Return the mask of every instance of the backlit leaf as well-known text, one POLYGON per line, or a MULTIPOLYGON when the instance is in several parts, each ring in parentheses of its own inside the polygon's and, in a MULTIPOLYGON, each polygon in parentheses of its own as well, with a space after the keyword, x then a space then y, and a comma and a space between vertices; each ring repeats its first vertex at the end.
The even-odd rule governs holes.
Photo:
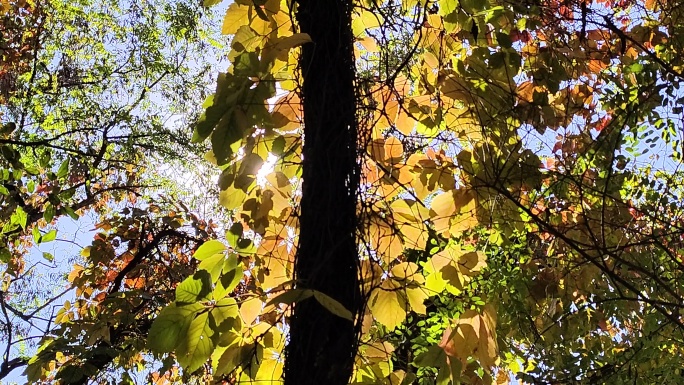
POLYGON ((339 302, 333 298, 324 293, 318 291, 314 291, 313 294, 314 298, 325 308, 332 313, 340 317, 348 320, 353 322, 353 316, 351 312, 347 309, 339 302))
POLYGON ((407 307, 406 300, 399 293, 400 288, 390 282, 392 280, 386 280, 380 287, 374 290, 369 301, 369 307, 372 312, 374 318, 379 322, 391 330, 403 322, 406 317, 407 307))
POLYGON ((213 327, 217 332, 225 332, 232 328, 235 322, 235 320, 239 315, 239 311, 237 303, 234 298, 223 298, 214 304, 214 306, 209 313, 213 327))
POLYGON ((280 304, 291 305, 297 302, 311 297, 314 295, 314 291, 310 290, 300 289, 290 289, 276 296, 267 302, 265 306, 270 306, 276 304, 280 304))
POLYGON ((180 306, 176 304, 171 304, 162 310, 153 323, 148 334, 147 345, 152 352, 159 353, 164 353, 169 352, 176 348, 185 337, 188 328, 196 313, 203 309, 201 305, 195 303, 190 305, 180 306))
POLYGON ((176 301, 182 303, 193 303, 199 301, 208 299, 212 288, 211 277, 210 273, 205 270, 200 270, 192 276, 187 278, 180 284, 176 287, 176 301))
POLYGON ((206 259, 215 255, 216 254, 224 252, 226 248, 224 244, 217 240, 209 240, 201 245, 195 252, 193 255, 194 258, 202 261, 206 259))
POLYGON ((206 362, 212 353, 214 346, 212 339, 214 332, 210 326, 209 319, 209 312, 203 312, 196 316, 190 323, 176 350, 178 361, 188 373, 193 372, 206 362))

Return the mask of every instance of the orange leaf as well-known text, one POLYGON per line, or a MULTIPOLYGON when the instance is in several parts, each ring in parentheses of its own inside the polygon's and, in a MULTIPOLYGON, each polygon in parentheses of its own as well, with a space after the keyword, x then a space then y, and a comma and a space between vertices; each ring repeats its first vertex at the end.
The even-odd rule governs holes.
POLYGON ((384 146, 384 150, 385 160, 392 164, 397 163, 402 159, 404 151, 403 145, 399 139, 391 135, 385 142, 384 146))

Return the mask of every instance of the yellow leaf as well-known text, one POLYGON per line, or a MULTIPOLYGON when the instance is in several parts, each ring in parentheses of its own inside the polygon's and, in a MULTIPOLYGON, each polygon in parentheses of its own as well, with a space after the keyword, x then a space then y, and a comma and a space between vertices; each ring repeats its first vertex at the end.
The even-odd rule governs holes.
POLYGON ((436 196, 430 203, 430 213, 432 218, 447 217, 451 216, 456 210, 456 207, 453 192, 446 192, 436 196))
POLYGON ((446 288, 448 292, 454 295, 459 295, 464 288, 465 278, 460 272, 457 268, 451 264, 444 267, 441 271, 443 279, 447 282, 446 288))
POLYGON ((407 248, 422 250, 426 247, 428 236, 427 226, 422 222, 416 222, 412 223, 403 223, 396 225, 402 235, 405 246, 407 248))
POLYGON ((274 48, 278 50, 288 50, 302 45, 308 43, 312 42, 311 37, 306 33, 296 33, 290 36, 279 38, 277 42, 275 43, 274 48))
POLYGON ((431 52, 424 52, 423 56, 425 63, 429 68, 434 70, 439 68, 440 64, 439 59, 431 52))
POLYGON ((338 316, 353 322, 353 314, 343 305, 338 301, 324 293, 318 291, 314 291, 313 296, 325 309, 338 316))
POLYGON ((280 217, 281 213, 287 208, 291 206, 290 202, 289 197, 280 191, 279 190, 273 191, 269 189, 265 189, 262 194, 263 194, 263 200, 270 199, 272 206, 272 217, 280 217))
POLYGON ((369 358, 374 358, 373 362, 374 361, 379 361, 388 360, 395 348, 389 342, 383 341, 376 341, 369 345, 367 345, 363 351, 363 356, 369 358))
POLYGON ((228 8, 225 16, 223 21, 222 30, 222 34, 235 34, 241 26, 245 25, 249 20, 249 7, 233 2, 228 8))
POLYGON ((391 273, 392 277, 398 280, 403 280, 412 281, 419 277, 422 278, 421 274, 417 274, 419 269, 418 265, 412 262, 402 262, 391 269, 391 273))
POLYGON ((222 190, 219 194, 219 204, 224 207, 230 209, 234 209, 240 207, 244 202, 247 197, 246 193, 241 189, 236 189, 232 187, 228 187, 226 190, 222 190))
POLYGON ((458 295, 463 288, 465 282, 465 278, 459 270, 458 260, 463 253, 459 248, 451 245, 432 257, 425 266, 425 271, 429 274, 426 283, 426 288, 438 292, 446 289, 454 295, 458 295))
POLYGON ((406 113, 403 109, 399 109, 397 115, 395 122, 396 127, 402 134, 406 135, 410 135, 415 127, 416 121, 406 113))
POLYGON ((302 117, 302 105, 299 97, 296 93, 291 92, 276 101, 272 114, 273 123, 275 128, 281 129, 284 131, 289 131, 298 128, 303 120, 302 117))
POLYGON ((458 263, 460 271, 464 274, 468 275, 473 276, 477 275, 486 265, 486 255, 482 252, 478 251, 476 252, 471 252, 463 254, 460 258, 458 263))
POLYGON ((252 297, 243 302, 240 307, 240 314, 245 325, 251 325, 257 318, 261 311, 263 303, 259 297, 252 297))
POLYGON ((371 246, 385 262, 389 263, 399 257, 403 251, 403 247, 398 236, 397 236, 392 228, 381 218, 371 218, 368 233, 370 237, 370 242, 371 246))
POLYGON ((375 28, 380 26, 382 22, 382 19, 380 15, 370 12, 366 10, 361 10, 359 14, 354 14, 352 20, 352 30, 355 36, 361 36, 366 29, 370 29, 375 28))
POLYGON ((405 293, 408 302, 412 310, 419 314, 426 314, 427 309, 424 302, 429 296, 429 294, 425 288, 421 287, 411 287, 405 289, 405 293))
POLYGON ((261 287, 266 290, 276 287, 292 279, 293 261, 293 257, 288 250, 288 246, 285 242, 277 245, 273 245, 265 256, 263 262, 262 261, 261 273, 263 273, 263 278, 261 287))
POLYGON ((499 385, 506 385, 510 383, 511 382, 510 377, 507 370, 499 370, 496 377, 496 384, 499 385))
POLYGON ((448 76, 444 81, 440 89, 443 96, 455 100, 463 101, 469 103, 473 101, 473 97, 467 85, 465 85, 463 80, 458 78, 454 76, 448 76))
POLYGON ((259 362, 258 370, 256 376, 255 383, 266 383, 270 385, 274 385, 282 383, 283 367, 283 363, 275 359, 265 359, 261 362, 259 362))
POLYGON ((375 53, 373 52, 378 52, 378 47, 375 39, 371 37, 366 37, 359 40, 358 41, 363 48, 368 52, 375 53))
POLYGON ((449 245, 443 250, 436 254, 431 257, 426 266, 426 270, 431 273, 439 271, 446 266, 450 264, 455 265, 455 264, 463 253, 458 246, 453 245, 449 245))
POLYGON ((385 280, 381 286, 373 291, 369 303, 369 307, 375 319, 386 327, 391 330, 403 322, 406 317, 407 305, 403 297, 399 295, 398 288, 391 280, 385 280))
POLYGON ((477 216, 477 204, 475 200, 472 200, 464 206, 459 209, 457 214, 453 215, 451 221, 451 225, 448 232, 452 235, 458 235, 464 231, 472 229, 480 223, 477 216))
POLYGON ((442 275, 440 271, 427 275, 426 280, 425 287, 429 292, 432 295, 440 293, 446 289, 447 282, 442 278, 442 275))
POLYGON ((406 372, 403 370, 395 370, 390 374, 389 379, 389 384, 391 385, 398 384, 402 384, 406 376, 406 372))
POLYGON ((411 222, 416 223, 425 221, 429 216, 427 209, 419 203, 414 200, 406 199, 398 199, 390 204, 394 219, 399 222, 405 222, 403 223, 411 222))
POLYGON ((369 153, 371 157, 376 163, 380 163, 384 161, 385 157, 385 141, 381 138, 377 138, 372 141, 369 146, 369 153))
POLYGON ((362 260, 360 267, 360 273, 364 291, 366 293, 368 293, 380 284, 382 277, 384 273, 378 263, 368 260, 362 260))

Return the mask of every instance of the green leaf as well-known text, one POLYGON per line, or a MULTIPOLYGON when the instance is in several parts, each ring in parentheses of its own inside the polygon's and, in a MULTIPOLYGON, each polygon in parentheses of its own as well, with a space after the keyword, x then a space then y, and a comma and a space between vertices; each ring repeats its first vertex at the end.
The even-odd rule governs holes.
POLYGON ((319 291, 314 291, 313 294, 314 298, 325 308, 332 313, 340 317, 348 320, 353 322, 353 314, 347 309, 339 302, 326 294, 319 291))
POLYGON ((643 66, 642 64, 638 62, 635 62, 625 68, 625 72, 628 73, 633 73, 637 74, 643 71, 643 66))
POLYGON ((17 207, 16 209, 11 216, 10 221, 11 224, 21 226, 24 230, 26 227, 28 217, 27 213, 20 207, 17 207))
MULTIPOLYGON (((449 360, 449 366, 451 377, 453 381, 454 384, 459 384, 460 382, 460 378, 462 370, 462 362, 458 359, 454 357, 450 357, 449 360)), ((439 372, 446 371, 442 368, 439 372)))
POLYGON ((51 253, 45 252, 42 253, 43 258, 50 262, 51 262, 54 260, 54 256, 51 253))
MULTIPOLYGON (((243 269, 240 267, 236 267, 228 270, 227 271, 224 264, 224 272, 214 290, 213 296, 217 299, 222 298, 228 293, 232 292, 237 286, 243 278, 243 269)), ((228 264, 230 259, 235 259, 238 257, 235 255, 231 255, 225 263, 228 264)))
POLYGON ((193 255, 194 258, 202 261, 210 257, 223 252, 227 249, 224 244, 217 240, 209 240, 201 245, 195 252, 193 255))
POLYGON ((42 235, 41 243, 49 242, 54 240, 56 239, 57 231, 56 229, 53 229, 46 233, 47 234, 42 235))
POLYGON ((9 195, 9 191, 8 190, 4 185, 0 185, 0 194, 3 195, 9 195))
POLYGON ((35 190, 35 182, 34 180, 30 180, 27 185, 27 188, 28 192, 33 193, 35 190))
POLYGON ((223 269, 225 256, 224 254, 216 254, 203 260, 198 266, 198 270, 204 270, 208 272, 211 276, 211 282, 216 283, 220 276, 223 269))
POLYGON ((239 315, 239 309, 237 303, 234 298, 223 298, 217 302, 210 312, 210 319, 213 329, 219 332, 225 332, 232 329, 239 315))
POLYGON ((209 312, 203 312, 192 320, 186 332, 177 348, 177 357, 178 361, 182 366, 185 372, 192 373, 207 361, 211 354, 214 348, 212 337, 215 334, 210 325, 209 318, 209 312))
POLYGON ((201 270, 196 272, 193 276, 186 278, 176 289, 176 301, 182 303, 193 303, 202 300, 208 299, 212 288, 210 273, 204 270, 201 270))
POLYGON ((69 365, 61 368, 57 374, 55 378, 62 380, 61 383, 70 384, 79 382, 84 377, 83 368, 73 365, 69 365))
POLYGON ((212 132, 216 126, 226 115, 229 119, 233 112, 225 102, 225 91, 230 87, 229 74, 225 73, 219 73, 217 80, 217 85, 215 94, 208 97, 203 106, 207 108, 198 121, 193 133, 192 142, 197 143, 204 141, 212 132))
POLYGON ((57 178, 62 178, 67 176, 69 171, 69 165, 70 161, 71 160, 67 159, 66 160, 62 162, 56 174, 57 178))
POLYGON ((44 214, 43 216, 46 222, 49 223, 53 220, 56 213, 55 207, 50 203, 48 203, 45 208, 44 214))
MULTIPOLYGON (((234 372, 237 367, 242 366, 248 374, 250 373, 255 374, 258 367, 263 358, 263 347, 259 344, 252 345, 234 345, 224 350, 218 360, 211 360, 215 362, 215 375, 226 375, 234 372)), ((241 382, 238 383, 250 383, 251 381, 241 382)))
POLYGON ((236 248, 238 247, 238 242, 242 236, 243 232, 243 227, 241 223, 236 222, 231 225, 229 230, 225 234, 227 240, 231 247, 236 248))
POLYGON ((258 383, 254 381, 257 374, 260 366, 263 362, 264 347, 258 343, 249 347, 248 356, 242 359, 241 365, 243 372, 241 377, 239 383, 258 383), (243 377, 247 374, 248 379, 243 377))
POLYGON ((236 117, 234 112, 228 112, 220 119, 211 135, 212 148, 218 165, 224 165, 229 161, 233 153, 231 145, 239 141, 243 138, 244 131, 247 127, 243 124, 239 124, 243 121, 236 117))
POLYGON ((32 234, 34 242, 37 244, 41 242, 41 234, 37 226, 35 226, 34 228, 33 226, 32 234))
POLYGON ((286 144, 285 138, 281 135, 274 139, 272 143, 271 152, 275 155, 280 155, 284 152, 286 144))
POLYGON ((442 16, 446 16, 456 11, 458 11, 458 2, 451 0, 438 0, 439 10, 439 15, 442 16))
POLYGON ((419 367, 446 367, 446 354, 444 350, 439 346, 433 345, 428 348, 428 350, 418 355, 414 360, 414 364, 419 367))
POLYGON ((51 160, 52 160, 52 155, 50 151, 46 151, 42 153, 39 159, 39 165, 44 168, 45 168, 49 165, 51 160))
POLYGON ((242 267, 238 265, 237 254, 231 253, 224 260, 222 266, 222 273, 214 289, 213 294, 214 299, 220 299, 226 296, 226 294, 233 291, 240 282, 243 276, 243 271, 242 267))
POLYGON ((256 253, 256 247, 254 243, 251 239, 243 238, 242 238, 238 240, 238 241, 236 249, 237 252, 242 255, 250 255, 256 253))
POLYGON ((64 206, 64 211, 66 212, 68 216, 74 220, 78 220, 79 219, 79 215, 70 207, 66 206, 65 208, 64 206))
POLYGON ((204 309, 203 306, 197 303, 183 306, 173 303, 161 311, 151 326, 148 336, 147 345, 150 350, 155 353, 165 353, 170 352, 178 346, 185 337, 188 328, 195 314, 204 309))
POLYGON ((0 248, 0 262, 4 263, 8 263, 9 262, 11 258, 11 254, 9 250, 6 248, 0 248))

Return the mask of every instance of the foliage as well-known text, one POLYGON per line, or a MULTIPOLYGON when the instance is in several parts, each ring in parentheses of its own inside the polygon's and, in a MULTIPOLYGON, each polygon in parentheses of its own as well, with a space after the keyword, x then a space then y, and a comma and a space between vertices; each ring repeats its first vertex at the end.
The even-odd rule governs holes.
MULTIPOLYGON (((653 153, 644 143, 675 145, 664 156, 678 163, 676 135, 680 73, 679 4, 650 2, 526 2, 518 4, 479 1, 397 2, 358 1, 351 26, 357 38, 360 94, 364 103, 363 184, 359 198, 363 223, 360 267, 368 306, 362 336, 354 383, 393 382, 413 378, 421 383, 504 382, 512 375, 532 381, 621 383, 626 378, 669 378, 679 372, 678 344, 671 339, 680 330, 678 275, 681 262, 677 253, 677 185, 668 166, 657 171, 641 165, 653 153), (656 361, 669 363, 669 372, 647 369, 656 361)), ((211 138, 217 163, 222 169, 223 205, 234 212, 233 223, 253 232, 259 246, 247 269, 265 303, 292 279, 292 255, 297 243, 297 216, 300 180, 301 112, 297 86, 296 45, 308 42, 286 18, 291 11, 278 1, 231 3, 222 32, 234 35, 228 72, 220 76, 217 91, 196 131, 197 139, 211 138), (270 266, 277 266, 279 279, 272 283, 270 266)), ((262 307, 260 322, 285 329, 287 309, 262 307)), ((244 377, 245 368, 236 370, 235 378, 244 377)))
MULTIPOLYGON (((361 185, 358 192, 359 275, 366 313, 357 317, 327 293, 297 287, 293 274, 301 218, 303 119, 299 57, 302 45, 317 44, 292 21, 298 2, 238 0, 228 5, 221 30, 231 37, 228 69, 218 76, 216 91, 206 99, 192 138, 195 143, 211 142, 208 157, 220 171, 218 201, 229 213, 224 241, 213 240, 213 228, 184 211, 112 215, 91 248, 87 268, 71 271, 80 296, 99 296, 103 299, 62 311, 60 325, 32 359, 28 372, 31 379, 58 377, 69 384, 113 363, 128 370, 121 352, 149 353, 135 363, 160 358, 165 364, 154 379, 178 377, 178 363, 186 379, 232 383, 281 382, 291 308, 314 300, 337 317, 353 319, 360 331, 352 384, 504 384, 514 378, 531 383, 592 384, 681 383, 682 283, 681 137, 684 5, 679 1, 543 0, 516 2, 473 0, 355 0, 350 27, 355 36, 361 185), (158 251, 158 262, 136 271, 138 282, 120 261, 132 260, 165 231, 175 239, 158 251), (177 229, 186 224, 200 232, 192 237, 177 229), (98 366, 100 353, 115 357, 98 366)), ((6 157, 10 186, 46 172, 49 186, 81 183, 87 189, 105 176, 104 163, 118 165, 113 149, 134 152, 151 146, 137 135, 128 147, 114 142, 103 126, 91 142, 63 135, 20 150, 20 139, 4 139, 6 157), (84 175, 75 172, 82 161, 51 155, 77 152, 89 161, 84 175)), ((6 186, 14 207, 4 219, 7 239, 24 239, 41 215, 78 213, 79 190, 67 197, 20 204, 6 186)), ((2 252, 10 268, 20 272, 17 244, 2 252)), ((46 100, 29 105, 32 115, 56 102, 46 100)), ((105 181, 133 173, 119 167, 105 181)), ((35 242, 51 238, 51 232, 37 230, 35 242)), ((74 114, 92 110, 95 103, 72 109, 74 114)), ((110 189, 128 191, 133 175, 122 188, 112 182, 110 189)), ((102 113, 123 112, 102 103, 102 113)), ((118 198, 113 192, 101 205, 118 198)))
POLYGON ((176 282, 193 273, 189 255, 202 241, 214 237, 214 225, 192 213, 183 202, 175 203, 161 194, 187 195, 189 188, 176 186, 169 190, 168 171, 154 165, 166 163, 188 170, 201 165, 202 147, 189 145, 188 123, 196 119, 197 109, 187 107, 185 100, 205 97, 210 64, 195 61, 199 53, 211 52, 222 43, 208 36, 209 18, 191 2, 174 1, 134 2, 2 2, 3 56, 0 73, 13 87, 2 87, 0 145, 0 254, 2 270, 1 306, 2 332, 0 379, 30 363, 25 373, 30 381, 85 382, 90 376, 106 379, 95 372, 112 367, 128 369, 142 366, 144 342, 152 318, 169 302, 176 282), (79 255, 67 255, 68 243, 90 243, 79 255), (94 227, 90 232, 73 229, 94 227), (70 233, 82 233, 70 240, 70 233))

